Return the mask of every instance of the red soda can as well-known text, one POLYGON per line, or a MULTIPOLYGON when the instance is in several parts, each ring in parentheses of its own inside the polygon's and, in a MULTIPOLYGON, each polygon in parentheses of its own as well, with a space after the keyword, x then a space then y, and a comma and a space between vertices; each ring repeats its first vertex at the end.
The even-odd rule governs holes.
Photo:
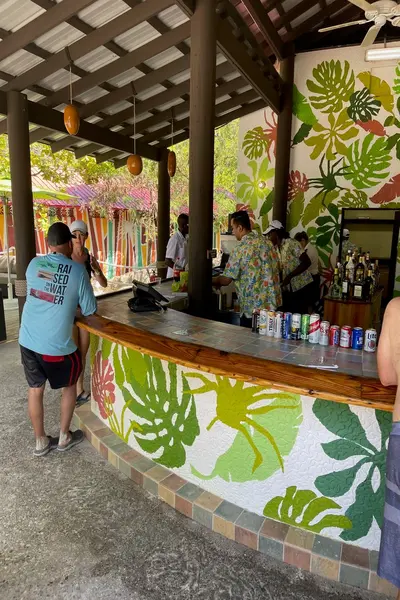
POLYGON ((344 326, 341 328, 340 337, 340 347, 345 348, 350 348, 351 344, 351 331, 352 331, 350 326, 344 326))
POLYGON ((340 338, 340 330, 339 326, 335 325, 330 326, 329 335, 329 345, 332 346, 339 346, 340 338))

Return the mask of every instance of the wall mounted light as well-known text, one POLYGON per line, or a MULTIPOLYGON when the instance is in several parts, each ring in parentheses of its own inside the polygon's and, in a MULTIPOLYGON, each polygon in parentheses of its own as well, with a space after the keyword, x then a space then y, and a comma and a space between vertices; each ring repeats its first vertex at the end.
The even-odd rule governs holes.
POLYGON ((400 59, 400 47, 386 47, 382 48, 372 48, 367 50, 365 55, 365 59, 367 62, 380 61, 386 61, 400 59))

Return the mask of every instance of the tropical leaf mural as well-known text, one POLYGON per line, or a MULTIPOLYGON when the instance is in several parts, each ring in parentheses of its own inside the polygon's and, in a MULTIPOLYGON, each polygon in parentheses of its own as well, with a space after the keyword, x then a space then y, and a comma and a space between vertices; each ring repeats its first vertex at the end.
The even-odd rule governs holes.
POLYGON ((323 113, 340 112, 354 91, 355 83, 355 78, 354 73, 346 59, 343 64, 338 60, 333 60, 320 63, 317 67, 313 69, 313 80, 307 80, 307 88, 313 94, 309 97, 312 106, 323 113))
POLYGON ((264 199, 268 193, 267 182, 274 176, 274 169, 271 169, 268 157, 265 157, 259 165, 255 160, 248 162, 248 166, 251 171, 251 176, 241 172, 238 176, 238 183, 239 187, 237 193, 238 199, 247 204, 253 209, 257 208, 260 200, 264 199))
POLYGON ((372 134, 368 134, 363 141, 357 140, 350 146, 347 155, 346 165, 348 168, 344 175, 346 179, 351 181, 355 188, 360 189, 373 187, 389 176, 389 169, 391 162, 391 157, 387 147, 385 139, 381 138, 376 139, 372 134))
POLYGON ((266 154, 269 148, 270 142, 265 133, 262 127, 259 126, 247 132, 244 138, 242 145, 243 150, 245 155, 250 159, 256 159, 261 157, 266 154))
POLYGON ((355 122, 359 121, 363 122, 367 122, 369 121, 378 114, 381 106, 381 102, 375 99, 370 93, 366 87, 361 90, 353 93, 350 98, 350 105, 347 110, 348 116, 355 122))
POLYGON ((331 112, 328 117, 329 126, 325 127, 319 122, 314 124, 313 130, 320 135, 309 137, 305 141, 306 145, 314 148, 311 154, 311 159, 317 159, 324 151, 326 160, 335 160, 337 154, 342 155, 347 155, 347 145, 344 143, 358 135, 358 129, 356 128, 344 109, 337 117, 331 112))
POLYGON ((351 529, 352 524, 349 518, 338 513, 326 512, 334 510, 341 510, 341 506, 331 499, 326 497, 318 497, 316 493, 311 490, 301 490, 294 486, 290 486, 286 491, 285 496, 278 496, 269 501, 266 505, 263 512, 264 516, 289 524, 289 525, 317 533, 321 533, 326 528, 338 528, 342 530, 351 529))

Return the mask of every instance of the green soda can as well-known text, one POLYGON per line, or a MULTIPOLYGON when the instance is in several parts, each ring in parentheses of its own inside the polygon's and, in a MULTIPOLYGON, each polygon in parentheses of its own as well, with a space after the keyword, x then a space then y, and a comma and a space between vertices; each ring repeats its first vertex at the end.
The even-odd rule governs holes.
POLYGON ((301 318, 301 339, 304 340, 308 340, 309 338, 310 317, 310 315, 308 314, 303 314, 301 318))

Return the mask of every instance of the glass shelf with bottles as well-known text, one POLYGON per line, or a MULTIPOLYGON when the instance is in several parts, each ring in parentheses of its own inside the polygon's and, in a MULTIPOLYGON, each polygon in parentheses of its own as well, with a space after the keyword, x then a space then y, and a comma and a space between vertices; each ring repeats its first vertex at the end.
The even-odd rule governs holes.
POLYGON ((369 252, 363 253, 360 247, 359 252, 349 253, 346 258, 344 264, 338 263, 335 269, 332 283, 329 292, 329 297, 333 299, 345 301, 354 300, 367 302, 371 301, 375 293, 379 286, 380 275, 378 259, 372 264, 369 252))

